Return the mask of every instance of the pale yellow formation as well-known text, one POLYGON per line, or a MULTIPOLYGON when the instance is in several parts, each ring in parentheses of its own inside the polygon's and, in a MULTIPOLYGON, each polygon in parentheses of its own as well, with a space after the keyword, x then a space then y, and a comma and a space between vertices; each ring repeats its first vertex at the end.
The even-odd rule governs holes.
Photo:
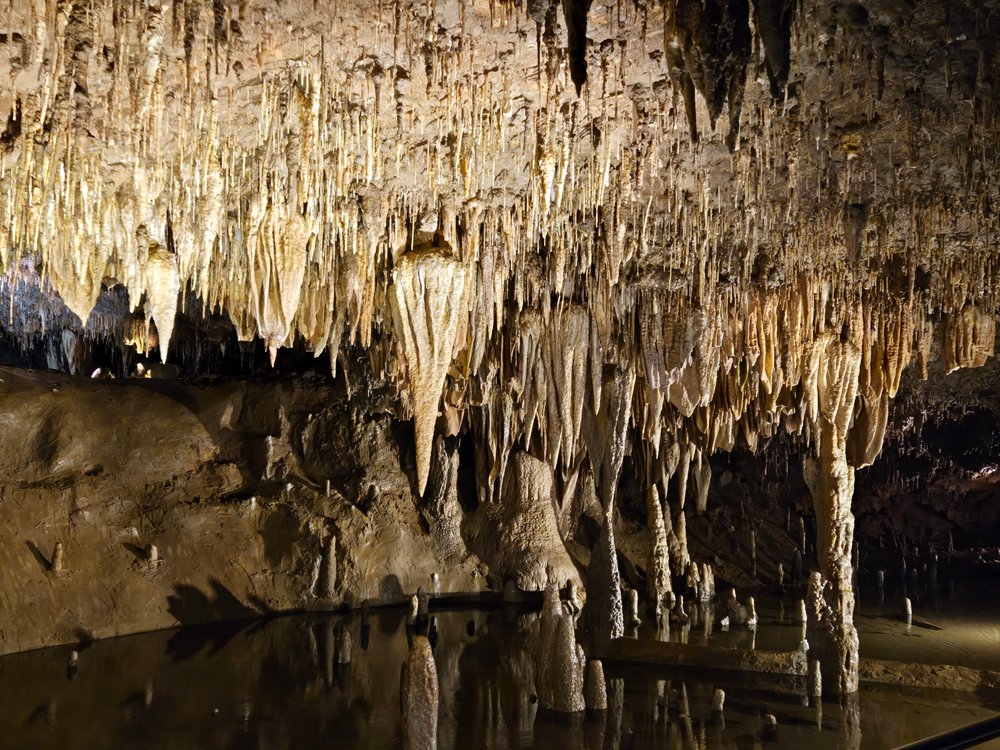
POLYGON ((161 362, 166 362, 170 340, 172 335, 177 308, 180 285, 175 256, 156 242, 150 242, 147 261, 144 266, 145 283, 144 285, 147 303, 147 314, 156 324, 157 329, 161 362))
POLYGON ((946 373, 965 367, 981 367, 994 352, 996 335, 996 317, 974 305, 967 305, 959 311, 946 316, 943 331, 942 354, 946 373))
POLYGON ((287 345, 293 334, 292 323, 300 301, 310 244, 316 234, 301 214, 284 203, 264 207, 257 205, 251 211, 251 231, 247 243, 248 257, 248 276, 252 288, 258 290, 252 301, 257 333, 265 343, 273 364, 279 347, 287 345))
POLYGON ((651 599, 658 604, 663 602, 666 594, 672 590, 670 574, 669 557, 669 550, 666 529, 664 525, 664 513, 656 487, 654 484, 650 489, 647 498, 647 521, 652 539, 648 569, 648 593, 651 599))
POLYGON ((435 425, 445 379, 456 348, 465 345, 467 309, 468 270, 461 261, 447 255, 440 249, 431 248, 407 253, 398 261, 394 271, 391 295, 394 328, 406 363, 407 383, 412 401, 416 455, 418 493, 423 494, 428 476, 435 425))

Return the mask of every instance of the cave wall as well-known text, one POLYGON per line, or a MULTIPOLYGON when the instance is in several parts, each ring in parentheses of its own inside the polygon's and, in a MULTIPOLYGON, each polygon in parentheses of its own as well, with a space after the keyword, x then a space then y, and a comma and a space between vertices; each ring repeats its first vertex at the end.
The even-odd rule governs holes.
POLYGON ((392 418, 352 404, 321 383, 284 381, 186 384, 160 380, 96 380, 5 368, 0 373, 0 563, 5 572, 0 588, 0 653, 92 638, 281 611, 400 601, 421 586, 432 591, 432 574, 438 573, 440 593, 476 591, 486 585, 486 569, 464 549, 460 536, 445 555, 415 503, 412 444, 400 448, 392 418), (330 537, 335 537, 336 570, 328 587, 330 537), (55 545, 62 544, 62 570, 52 570, 55 545), (159 561, 149 560, 148 545, 156 545, 159 561))

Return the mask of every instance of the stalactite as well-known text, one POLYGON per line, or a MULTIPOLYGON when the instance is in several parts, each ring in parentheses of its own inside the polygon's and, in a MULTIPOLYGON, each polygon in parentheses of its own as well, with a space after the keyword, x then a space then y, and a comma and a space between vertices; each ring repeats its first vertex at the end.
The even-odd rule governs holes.
POLYGON ((562 0, 563 11, 567 29, 571 75, 578 97, 587 79, 587 61, 586 57, 587 35, 587 18, 591 4, 591 0, 562 0))
MULTIPOLYGON (((276 6, 272 21, 239 39, 199 4, 168 1, 49 7, 40 0, 13 5, 8 20, 23 38, 22 54, 0 60, 11 90, 0 92, 0 270, 14 279, 23 261, 81 322, 48 342, 51 363, 77 371, 83 366, 98 302, 115 284, 125 287, 134 315, 113 336, 145 349, 155 320, 161 356, 167 358, 179 298, 228 315, 240 340, 262 339, 271 357, 296 340, 317 354, 328 348, 332 372, 353 345, 365 349, 366 374, 385 388, 395 417, 414 420, 418 491, 425 492, 439 410, 443 433, 474 433, 482 503, 511 500, 522 462, 543 460, 555 481, 558 531, 572 529, 575 501, 594 482, 606 516, 596 559, 603 589, 617 579, 612 522, 620 473, 629 450, 643 468, 648 520, 662 562, 660 527, 673 573, 689 570, 685 507, 693 470, 698 513, 706 509, 712 455, 742 447, 755 452, 783 427, 817 454, 809 474, 829 542, 820 565, 832 600, 844 595, 843 538, 849 535, 849 472, 877 459, 905 368, 926 379, 938 350, 944 370, 981 366, 994 351, 997 305, 995 154, 981 147, 997 135, 995 122, 956 105, 952 125, 922 123, 913 113, 855 101, 871 85, 852 54, 819 66, 810 9, 782 0, 760 0, 752 11, 771 91, 746 80, 752 45, 746 0, 679 0, 664 7, 664 54, 672 86, 660 81, 641 40, 646 12, 591 21, 604 42, 586 102, 567 99, 556 2, 531 0, 524 11, 499 7, 482 43, 441 10, 402 1, 365 29, 328 8, 313 8, 322 39, 276 6), (936 155, 909 145, 886 154, 884 145, 927 126, 936 155), (520 69, 520 50, 534 26, 538 71, 520 69), (725 133, 698 132, 699 117, 712 125, 728 106, 725 133), (207 63, 216 44, 226 46, 226 72, 207 63), (859 132, 842 132, 845 112, 865 120, 859 132)), ((579 93, 587 72, 587 0, 562 0, 571 78, 579 93)), ((848 608, 837 603, 838 638, 849 647, 848 608)), ((926 97, 948 89, 927 69, 926 97)), ((427 510, 443 511, 437 486, 427 510)), ((897 102, 909 91, 878 92, 897 102)), ((12 304, 7 317, 31 317, 12 304)))
POLYGON ((392 310, 394 324, 407 365, 407 379, 413 403, 415 437, 417 456, 417 485, 419 494, 423 495, 429 470, 434 428, 445 378, 456 345, 462 339, 467 289, 467 271, 461 261, 447 256, 439 250, 431 248, 412 252, 402 257, 393 274, 392 310))
POLYGON ((979 309, 973 305, 967 305, 959 312, 946 316, 943 328, 942 352, 946 374, 963 367, 982 367, 994 351, 996 334, 996 317, 979 309))
POLYGON ((159 347, 161 362, 166 362, 168 350, 176 316, 180 287, 175 256, 155 242, 151 241, 145 271, 145 292, 148 302, 148 314, 157 324, 159 347))

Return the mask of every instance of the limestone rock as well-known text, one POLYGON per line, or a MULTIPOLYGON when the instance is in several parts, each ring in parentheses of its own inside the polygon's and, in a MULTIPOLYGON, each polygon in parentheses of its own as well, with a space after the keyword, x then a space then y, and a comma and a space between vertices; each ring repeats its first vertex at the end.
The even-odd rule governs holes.
POLYGON ((543 462, 524 453, 515 453, 511 458, 500 500, 482 504, 465 522, 463 532, 469 548, 484 561, 493 575, 501 579, 512 579, 522 591, 535 591, 543 589, 550 579, 562 583, 572 580, 578 587, 583 584, 559 534, 553 495, 553 479, 551 469, 543 462))

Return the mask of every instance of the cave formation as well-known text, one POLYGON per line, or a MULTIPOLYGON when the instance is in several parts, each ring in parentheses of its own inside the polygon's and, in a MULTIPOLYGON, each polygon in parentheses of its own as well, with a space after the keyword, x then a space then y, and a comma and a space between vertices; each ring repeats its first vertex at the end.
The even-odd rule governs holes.
MULTIPOLYGON (((854 695, 864 674, 854 616, 859 577, 913 569, 997 563, 996 332, 1000 287, 999 8, 994 1, 564 0, 261 2, 10 0, 0 19, 0 192, 0 654, 162 628, 252 616, 407 603, 420 586, 437 595, 548 592, 541 622, 560 663, 539 666, 548 703, 577 710, 591 666, 574 647, 572 622, 551 607, 551 584, 586 593, 578 626, 591 654, 618 653, 630 619, 682 622, 696 603, 780 586, 807 600, 807 640, 830 693, 854 695)), ((423 640, 408 663, 432 675, 434 659, 423 640)), ((436 682, 410 701, 436 701, 449 687, 436 682)))

